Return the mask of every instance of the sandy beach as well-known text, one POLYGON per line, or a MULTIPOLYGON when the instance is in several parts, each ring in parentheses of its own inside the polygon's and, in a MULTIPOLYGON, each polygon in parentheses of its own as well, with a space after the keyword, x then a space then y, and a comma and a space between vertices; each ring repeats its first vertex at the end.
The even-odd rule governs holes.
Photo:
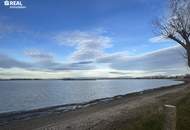
POLYGON ((59 109, 55 107, 43 109, 36 110, 28 112, 22 113, 3 115, 0 116, 0 130, 111 130, 122 129, 127 128, 130 124, 140 113, 150 111, 158 110, 162 110, 164 104, 171 104, 175 105, 176 102, 182 98, 187 94, 190 93, 190 85, 189 80, 185 80, 185 83, 179 85, 171 86, 165 86, 158 89, 148 90, 141 92, 134 93, 122 96, 118 96, 108 99, 92 101, 91 103, 83 104, 83 108, 76 108, 72 110, 68 111, 59 110, 59 109))

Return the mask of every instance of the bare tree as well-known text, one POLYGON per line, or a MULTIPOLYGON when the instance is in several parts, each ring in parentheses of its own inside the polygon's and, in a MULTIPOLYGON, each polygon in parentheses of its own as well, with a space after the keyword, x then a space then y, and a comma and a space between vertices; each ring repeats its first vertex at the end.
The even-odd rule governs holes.
POLYGON ((157 27, 159 34, 165 38, 171 39, 181 45, 185 50, 186 54, 185 58, 187 58, 188 65, 190 68, 190 0, 169 0, 170 7, 169 8, 169 13, 166 17, 155 21, 155 26, 157 27))

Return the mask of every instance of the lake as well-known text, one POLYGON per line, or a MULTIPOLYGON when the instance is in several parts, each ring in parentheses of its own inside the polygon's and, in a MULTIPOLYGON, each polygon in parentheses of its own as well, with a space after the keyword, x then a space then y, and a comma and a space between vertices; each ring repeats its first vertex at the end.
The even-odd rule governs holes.
POLYGON ((116 79, 118 80, 112 80, 14 80, 0 81, 0 113, 7 112, 15 111, 30 110, 34 109, 67 104, 87 102, 92 100, 115 96, 118 95, 124 95, 129 93, 136 92, 144 90, 156 88, 183 83, 183 81, 177 81, 166 79, 116 79))

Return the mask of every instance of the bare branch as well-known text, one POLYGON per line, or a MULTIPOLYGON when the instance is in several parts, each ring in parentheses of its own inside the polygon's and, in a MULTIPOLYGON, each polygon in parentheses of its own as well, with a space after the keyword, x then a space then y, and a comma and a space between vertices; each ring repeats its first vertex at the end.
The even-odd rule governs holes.
POLYGON ((188 65, 190 68, 190 0, 169 0, 170 4, 169 11, 169 15, 161 19, 157 20, 154 24, 159 31, 159 35, 161 35, 174 41, 179 44, 184 48, 185 48, 188 61, 188 65))
POLYGON ((186 49, 187 49, 186 45, 178 39, 172 35, 170 35, 167 37, 175 41, 185 48, 186 49))

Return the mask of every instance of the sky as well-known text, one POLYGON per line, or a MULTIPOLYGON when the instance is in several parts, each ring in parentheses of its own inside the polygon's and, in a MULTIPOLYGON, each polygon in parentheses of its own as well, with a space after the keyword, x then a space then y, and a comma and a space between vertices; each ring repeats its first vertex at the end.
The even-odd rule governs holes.
POLYGON ((154 19, 162 16, 167 13, 167 0, 78 0, 31 0, 22 0, 21 2, 25 8, 10 8, 4 5, 4 1, 0 1, 0 78, 66 78, 97 77, 116 77, 131 76, 133 77, 159 75, 175 75, 187 73, 188 69, 185 61, 183 57, 184 50, 174 42, 165 39, 161 39, 155 32, 155 28, 152 23, 154 19))

